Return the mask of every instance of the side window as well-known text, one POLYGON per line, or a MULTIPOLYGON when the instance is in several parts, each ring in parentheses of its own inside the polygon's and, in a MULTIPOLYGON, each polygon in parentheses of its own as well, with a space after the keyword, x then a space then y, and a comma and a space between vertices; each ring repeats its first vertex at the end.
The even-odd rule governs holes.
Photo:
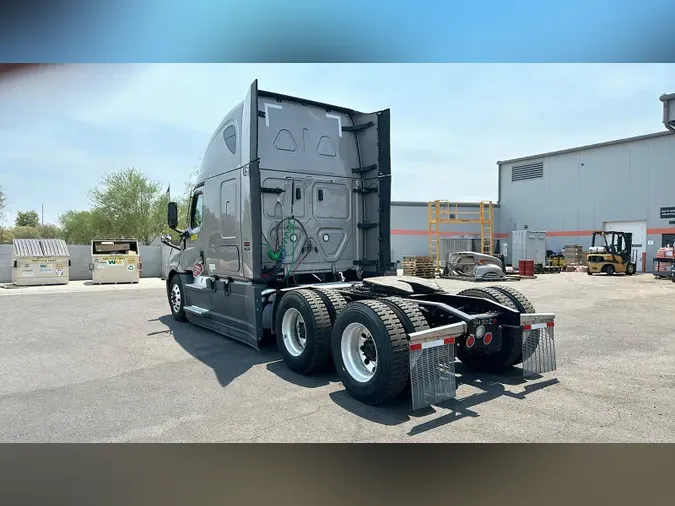
POLYGON ((232 154, 236 154, 236 145, 237 141, 236 136, 236 129, 234 125, 229 125, 223 132, 223 137, 226 144, 228 148, 232 154))
POLYGON ((195 229, 200 227, 203 221, 203 193, 198 193, 193 198, 193 202, 191 212, 191 218, 190 225, 191 229, 195 229))
POLYGON ((231 179, 221 183, 221 224, 222 230, 221 234, 223 238, 236 238, 237 234, 237 189, 238 187, 236 179, 231 179))

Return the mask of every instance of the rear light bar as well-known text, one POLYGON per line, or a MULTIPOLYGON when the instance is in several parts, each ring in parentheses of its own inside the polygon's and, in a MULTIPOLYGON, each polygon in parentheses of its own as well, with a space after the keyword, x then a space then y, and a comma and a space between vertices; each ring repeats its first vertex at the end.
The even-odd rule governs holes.
POLYGON ((548 313, 520 313, 520 324, 524 332, 525 331, 529 331, 537 329, 542 329, 552 327, 554 327, 554 323, 555 315, 548 313))
POLYGON ((549 322, 530 324, 523 325, 523 330, 526 331, 550 327, 554 327, 554 323, 553 321, 549 321, 549 322))
POLYGON ((437 347, 449 344, 455 344, 456 338, 466 333, 468 329, 467 323, 459 322, 416 332, 409 334, 410 341, 409 346, 410 351, 420 350, 437 347))
POLYGON ((455 344, 455 337, 449 337, 433 341, 419 342, 410 344, 409 348, 411 351, 431 348, 449 344, 455 344))

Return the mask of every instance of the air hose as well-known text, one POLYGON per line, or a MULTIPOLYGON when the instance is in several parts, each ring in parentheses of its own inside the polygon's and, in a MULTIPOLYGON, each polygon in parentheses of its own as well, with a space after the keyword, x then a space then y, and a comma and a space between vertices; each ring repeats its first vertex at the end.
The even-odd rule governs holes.
MULTIPOLYGON (((295 233, 295 218, 291 217, 288 220, 288 227, 285 228, 282 240, 279 248, 275 251, 270 247, 267 252, 268 259, 275 261, 275 263, 271 270, 263 274, 262 277, 263 281, 267 282, 273 279, 283 270, 283 266, 286 256, 286 246, 289 240, 295 233)), ((293 267, 295 252, 295 240, 291 240, 293 246, 291 255, 293 260, 291 267, 293 267)))

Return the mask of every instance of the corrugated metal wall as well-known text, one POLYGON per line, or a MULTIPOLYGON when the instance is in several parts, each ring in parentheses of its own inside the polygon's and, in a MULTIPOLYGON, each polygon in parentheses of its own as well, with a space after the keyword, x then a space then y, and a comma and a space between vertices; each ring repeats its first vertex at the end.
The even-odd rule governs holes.
MULTIPOLYGON (((675 226, 660 217, 660 207, 675 206, 675 136, 665 133, 652 136, 556 154, 500 164, 500 208, 497 214, 498 232, 504 234, 527 225, 529 230, 546 230, 548 249, 558 250, 566 244, 576 243, 588 248, 592 230, 602 230, 605 222, 647 221, 647 271, 651 270, 652 259, 660 246, 663 234, 675 234, 675 226), (543 164, 543 170, 539 171, 537 164, 543 164)), ((639 259, 637 269, 642 270, 639 259)))

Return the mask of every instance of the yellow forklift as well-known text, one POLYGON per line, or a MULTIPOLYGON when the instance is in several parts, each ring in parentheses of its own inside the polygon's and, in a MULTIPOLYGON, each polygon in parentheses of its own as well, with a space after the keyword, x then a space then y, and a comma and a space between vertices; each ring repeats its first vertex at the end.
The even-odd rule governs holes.
POLYGON ((616 273, 623 273, 630 276, 636 273, 636 262, 633 258, 632 241, 632 233, 628 233, 615 231, 595 231, 592 235, 592 240, 587 257, 588 275, 592 275, 596 273, 605 273, 608 275, 612 275, 616 273))

